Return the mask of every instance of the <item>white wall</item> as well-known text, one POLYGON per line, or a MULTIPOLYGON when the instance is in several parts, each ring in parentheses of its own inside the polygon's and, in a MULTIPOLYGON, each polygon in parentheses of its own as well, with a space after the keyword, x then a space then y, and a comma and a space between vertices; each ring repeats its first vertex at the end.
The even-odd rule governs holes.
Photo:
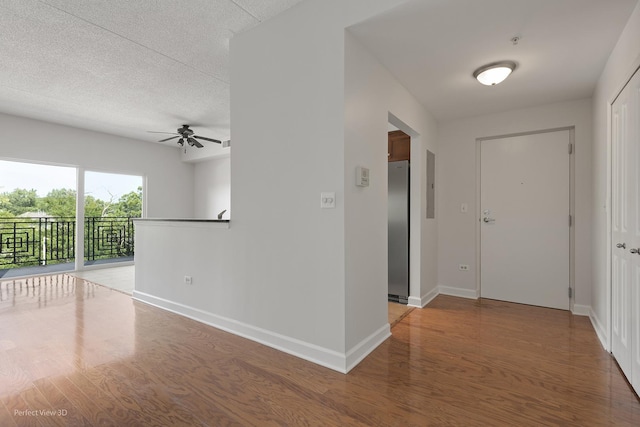
POLYGON ((575 126, 575 268, 575 304, 578 312, 585 312, 591 304, 591 184, 592 135, 591 116, 591 100, 587 99, 542 106, 471 118, 440 123, 438 143, 440 156, 437 172, 440 184, 438 195, 439 232, 438 239, 438 280, 442 292, 471 297, 477 297, 476 228, 478 224, 476 190, 476 138, 565 127, 575 126), (458 271, 458 264, 469 264, 469 271, 458 271), (468 203, 468 213, 460 213, 461 203, 468 203))
MULTIPOLYGON (((224 147, 220 144, 208 141, 201 141, 204 146, 200 148, 192 147, 187 144, 183 147, 180 148, 180 155, 182 160, 186 162, 197 162, 203 160, 208 160, 214 158, 220 158, 229 157, 231 151, 231 147, 224 147)), ((206 134, 201 136, 207 136, 206 134)))
MULTIPOLYGON (((380 315, 386 296, 381 293, 373 308, 379 314, 371 318, 359 304, 347 306, 347 289, 355 289, 348 299, 369 298, 361 293, 370 265, 351 261, 355 248, 365 248, 382 240, 374 235, 387 232, 378 228, 379 219, 352 239, 346 230, 354 222, 347 212, 350 203, 361 204, 351 197, 353 179, 352 162, 359 161, 345 144, 345 28, 398 4, 404 0, 309 0, 231 40, 231 107, 233 146, 231 162, 231 205, 233 216, 230 229, 197 237, 191 247, 196 253, 211 254, 212 263, 196 264, 184 258, 173 260, 162 254, 162 245, 147 248, 159 254, 158 262, 174 263, 176 270, 195 269, 194 282, 203 284, 186 288, 177 277, 151 281, 145 279, 139 290, 155 301, 166 301, 186 313, 196 313, 208 322, 219 320, 234 327, 236 332, 341 371, 346 371, 389 334, 388 324, 380 315), (320 192, 336 192, 336 209, 320 209, 320 192), (346 328, 347 317, 358 326, 346 328), (207 279, 208 272, 215 273, 216 281, 207 279), (345 176, 347 161, 349 173, 345 176)), ((381 134, 386 134, 387 110, 380 118, 381 134)), ((385 199, 375 199, 374 205, 386 208, 385 199)), ((414 122, 414 115, 405 120, 414 122)))
POLYGON ((194 180, 194 188, 195 218, 201 218, 216 219, 219 213, 224 210, 228 210, 223 214, 223 219, 229 219, 231 214, 230 197, 231 186, 230 179, 230 158, 227 156, 195 163, 194 180))
MULTIPOLYGON (((251 236, 251 251, 248 255, 252 268, 247 274, 247 283, 264 303, 263 316, 268 317, 269 328, 340 353, 349 353, 354 342, 360 343, 376 332, 373 342, 385 333, 383 322, 370 323, 371 319, 361 312, 364 318, 352 319, 367 334, 355 338, 347 337, 345 288, 368 275, 366 271, 353 272, 348 268, 352 253, 346 249, 349 201, 344 189, 352 187, 354 171, 345 176, 345 164, 349 155, 345 143, 345 27, 392 6, 400 1, 313 0, 301 3, 284 14, 232 40, 232 132, 233 136, 232 179, 233 231, 251 236), (336 192, 337 209, 319 209, 320 192, 336 192), (287 316, 273 316, 273 310, 287 316)), ((352 243, 363 248, 370 246, 370 240, 363 238, 352 243)), ((386 128, 386 113, 381 118, 380 127, 386 128)), ((378 228, 369 229, 369 235, 381 232, 378 228)))
POLYGON ((592 204, 593 214, 593 251, 592 266, 593 286, 591 319, 605 348, 609 349, 610 313, 610 249, 611 243, 608 236, 610 222, 608 209, 610 205, 610 130, 609 123, 611 103, 635 70, 640 64, 640 3, 633 12, 612 53, 598 82, 593 99, 593 200, 592 204))
POLYGON ((0 158, 7 160, 15 160, 39 162, 84 168, 88 170, 146 176, 146 198, 145 215, 149 217, 193 217, 193 165, 181 162, 179 151, 175 148, 41 121, 3 114, 0 114, 0 158))
POLYGON ((346 53, 345 90, 345 152, 344 165, 346 296, 346 329, 347 348, 352 348, 387 323, 388 264, 387 257, 387 181, 388 166, 387 151, 389 113, 402 122, 404 130, 412 135, 411 158, 411 198, 410 299, 411 304, 422 306, 437 285, 437 235, 435 219, 426 219, 426 177, 425 166, 427 149, 437 154, 435 120, 393 77, 366 49, 354 36, 347 32, 345 36, 346 53), (370 186, 364 188, 355 186, 355 172, 357 165, 370 168, 370 186))

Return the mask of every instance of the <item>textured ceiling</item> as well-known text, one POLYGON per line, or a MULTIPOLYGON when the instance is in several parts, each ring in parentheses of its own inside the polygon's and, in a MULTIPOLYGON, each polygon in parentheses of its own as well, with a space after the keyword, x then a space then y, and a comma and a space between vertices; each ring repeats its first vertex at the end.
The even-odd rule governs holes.
POLYGON ((415 0, 351 28, 352 32, 439 121, 479 115, 544 104, 591 97, 606 61, 638 0, 415 0), (483 65, 500 60, 514 60, 519 66, 503 84, 492 87, 482 86, 472 78, 473 71, 483 65), (515 36, 521 37, 516 46, 510 40, 515 36))
MULTIPOLYGON (((218 139, 230 138, 229 39, 235 34, 255 26, 301 1, 291 0, 0 0, 0 111, 150 141, 163 138, 146 131, 172 132, 183 123, 191 124, 197 134, 218 139)), ((590 96, 608 56, 637 0, 413 0, 350 29, 382 62, 440 121, 590 96), (518 70, 505 82, 497 87, 483 87, 470 77, 475 67, 504 58, 518 62, 518 70), (515 47, 509 39, 520 35, 521 41, 515 47)))
POLYGON ((183 123, 192 124, 197 134, 218 139, 229 139, 230 94, 229 85, 229 40, 234 34, 248 29, 296 4, 299 0, 0 0, 0 111, 150 141, 161 139, 148 130, 172 132, 183 123))

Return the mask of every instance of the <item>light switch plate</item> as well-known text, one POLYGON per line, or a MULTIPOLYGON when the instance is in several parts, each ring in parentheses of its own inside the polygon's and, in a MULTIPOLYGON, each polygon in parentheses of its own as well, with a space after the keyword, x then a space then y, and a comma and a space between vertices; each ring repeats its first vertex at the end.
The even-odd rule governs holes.
POLYGON ((321 195, 321 208, 326 209, 331 208, 335 208, 335 192, 322 192, 321 195))
POLYGON ((363 187, 368 187, 369 185, 369 169, 364 167, 357 167, 356 170, 356 186, 363 187))

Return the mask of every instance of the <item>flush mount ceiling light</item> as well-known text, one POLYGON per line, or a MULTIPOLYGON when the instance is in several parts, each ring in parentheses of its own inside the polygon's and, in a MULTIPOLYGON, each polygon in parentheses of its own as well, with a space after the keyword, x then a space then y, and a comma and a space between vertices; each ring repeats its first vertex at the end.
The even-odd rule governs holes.
POLYGON ((489 86, 496 85, 505 80, 512 72, 516 68, 516 64, 511 61, 504 61, 486 65, 481 67, 474 71, 473 75, 481 84, 489 86))

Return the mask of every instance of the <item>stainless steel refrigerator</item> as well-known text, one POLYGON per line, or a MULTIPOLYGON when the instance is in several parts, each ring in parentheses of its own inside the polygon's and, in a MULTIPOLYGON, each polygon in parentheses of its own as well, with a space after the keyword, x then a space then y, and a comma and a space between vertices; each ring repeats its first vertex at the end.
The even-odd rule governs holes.
POLYGON ((388 294, 389 300, 404 303, 408 303, 409 287, 409 161, 388 162, 388 294))

